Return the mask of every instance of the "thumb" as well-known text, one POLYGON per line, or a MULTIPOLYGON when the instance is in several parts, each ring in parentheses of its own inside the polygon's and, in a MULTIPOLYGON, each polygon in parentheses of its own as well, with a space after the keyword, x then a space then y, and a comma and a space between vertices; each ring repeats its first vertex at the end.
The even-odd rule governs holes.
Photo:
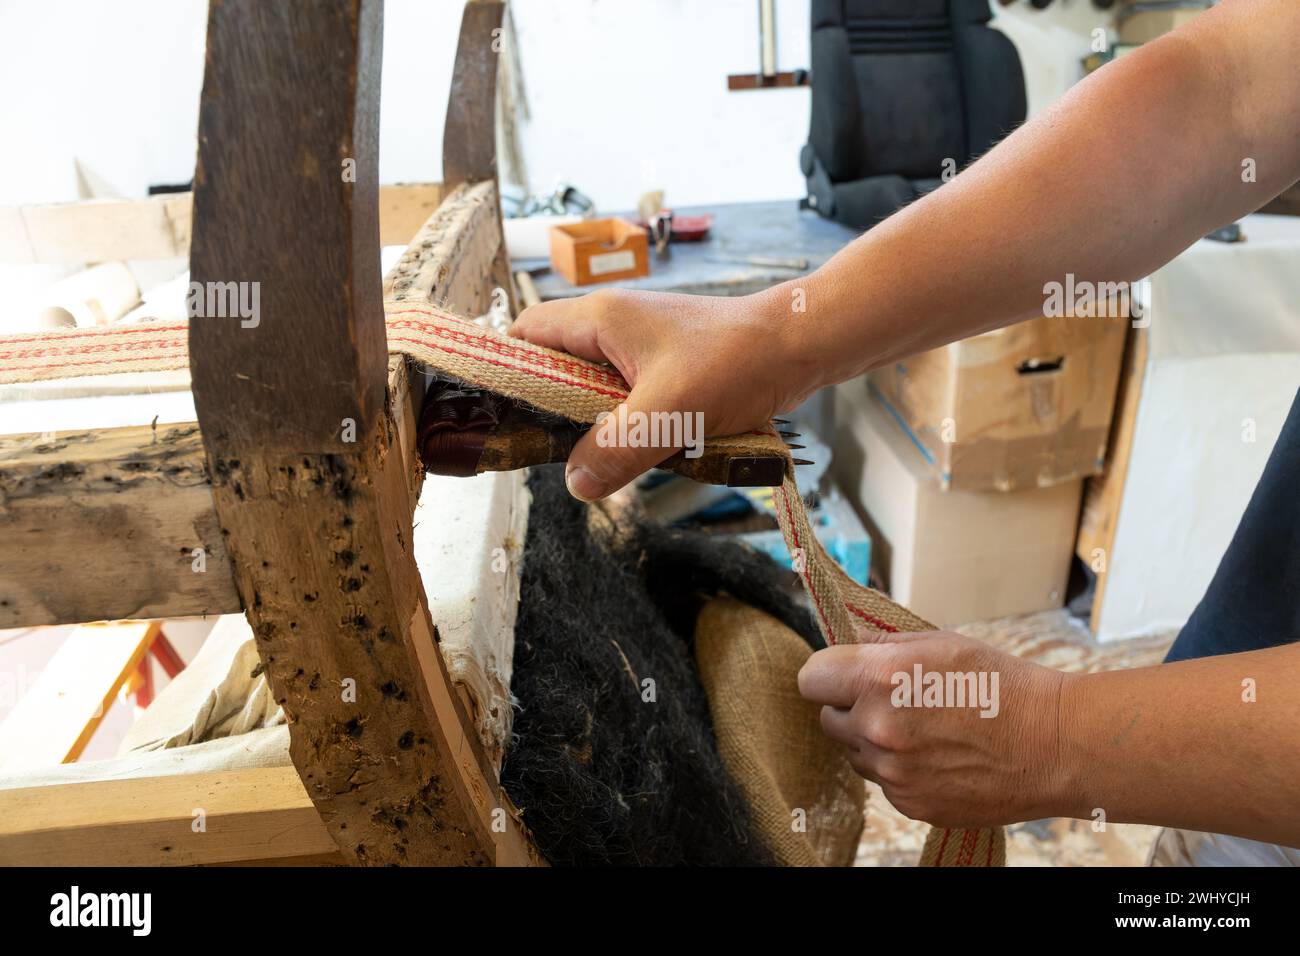
MULTIPOLYGON (((613 412, 603 416, 576 444, 569 457, 566 469, 566 483, 571 494, 586 502, 606 497, 674 454, 679 448, 665 443, 684 434, 682 430, 657 427, 663 417, 652 417, 651 412, 665 412, 672 408, 672 403, 654 398, 651 390, 642 385, 633 389, 628 399, 613 412)), ((684 421, 695 417, 681 412, 684 421)), ((686 438, 703 439, 687 433, 686 438)))

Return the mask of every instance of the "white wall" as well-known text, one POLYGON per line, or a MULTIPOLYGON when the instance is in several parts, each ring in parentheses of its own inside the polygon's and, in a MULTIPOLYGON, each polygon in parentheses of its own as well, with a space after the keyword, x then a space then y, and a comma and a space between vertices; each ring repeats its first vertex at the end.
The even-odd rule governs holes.
MULTIPOLYGON (((808 131, 807 89, 728 93, 724 77, 757 67, 757 4, 752 0, 518 0, 513 4, 533 122, 523 132, 532 185, 543 190, 562 179, 573 182, 607 208, 631 206, 642 188, 662 185, 672 203, 685 204, 796 197, 804 193, 796 157, 808 131)), ((0 92, 8 147, 0 151, 0 203, 78 199, 74 158, 123 195, 142 196, 148 183, 187 181, 193 170, 206 12, 205 0, 9 0, 0 4, 0 92)), ((440 175, 441 131, 461 9, 460 0, 387 0, 380 177, 385 181, 438 179, 440 175)), ((1029 82, 1031 111, 1039 110, 1075 80, 1090 30, 1105 18, 1086 0, 1062 0, 1043 13, 1022 5, 996 9, 999 22, 1020 46, 1029 82)), ((778 66, 788 69, 808 66, 808 1, 779 0, 778 66)))
MULTIPOLYGON (((762 199, 794 199, 805 194, 797 157, 809 129, 808 89, 728 93, 726 74, 758 69, 756 0, 513 0, 524 77, 532 113, 521 133, 532 187, 545 193, 561 180, 577 185, 607 211, 631 208, 642 191, 662 187, 671 206, 699 205, 762 199)), ((143 196, 152 183, 186 183, 194 172, 207 0, 0 0, 0 115, 6 136, 0 154, 0 204, 64 201, 93 196, 143 196)), ((457 37, 462 0, 387 0, 379 167, 382 182, 440 179, 441 135, 457 37)), ((1076 81, 1091 30, 1106 18, 1086 0, 1060 0, 1046 11, 994 5, 996 21, 1017 43, 1025 67, 1031 114, 1040 110, 1076 81)), ((0 265, 0 332, 18 329, 28 300, 69 267, 0 265)), ((778 0, 778 67, 785 70, 809 66, 809 0, 778 0)), ((142 287, 149 290, 184 267, 180 262, 131 264, 142 287)))

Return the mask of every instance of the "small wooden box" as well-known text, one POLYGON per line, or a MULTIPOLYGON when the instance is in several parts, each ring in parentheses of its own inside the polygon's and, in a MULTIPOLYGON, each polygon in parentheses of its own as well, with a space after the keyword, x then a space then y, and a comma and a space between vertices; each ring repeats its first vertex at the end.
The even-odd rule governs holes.
POLYGON ((645 230, 623 219, 606 218, 552 227, 550 234, 550 258, 553 268, 573 284, 579 286, 600 282, 622 280, 649 275, 648 239, 645 230))

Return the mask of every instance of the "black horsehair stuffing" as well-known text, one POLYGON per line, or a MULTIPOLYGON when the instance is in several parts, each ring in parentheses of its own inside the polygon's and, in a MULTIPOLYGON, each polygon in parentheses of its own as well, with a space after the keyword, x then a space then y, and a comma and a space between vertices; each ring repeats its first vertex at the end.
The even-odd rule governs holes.
POLYGON ((773 855, 752 825, 746 801, 718 755, 705 694, 692 659, 692 630, 702 595, 726 593, 775 615, 816 647, 821 643, 811 614, 787 596, 782 584, 787 572, 762 553, 703 532, 665 529, 631 512, 611 521, 605 505, 585 505, 568 496, 559 466, 535 468, 528 483, 533 495, 523 568, 511 687, 519 702, 501 781, 547 860, 556 865, 756 865, 773 863, 773 855))

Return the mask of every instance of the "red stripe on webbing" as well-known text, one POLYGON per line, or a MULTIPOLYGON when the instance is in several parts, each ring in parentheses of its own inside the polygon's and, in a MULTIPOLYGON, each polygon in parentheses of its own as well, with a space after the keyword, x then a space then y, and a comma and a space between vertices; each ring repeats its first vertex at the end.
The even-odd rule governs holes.
POLYGON ((605 375, 590 374, 588 369, 565 362, 550 360, 548 356, 514 350, 501 346, 498 340, 473 336, 463 336, 435 326, 431 328, 434 335, 454 341, 473 349, 498 355, 521 368, 543 368, 562 374, 575 381, 587 383, 593 387, 606 386, 605 393, 626 398, 628 393, 622 380, 605 375))
MULTIPOLYGON (((802 576, 806 586, 825 627, 829 644, 833 645, 837 643, 834 633, 813 583, 812 576, 808 573, 807 554, 804 558, 805 571, 802 576)), ((775 491, 781 495, 782 503, 785 509, 792 539, 797 550, 803 550, 799 540, 797 526, 794 521, 789 502, 789 497, 784 488, 780 488, 775 491)))
POLYGON ((942 866, 943 855, 952 832, 951 829, 944 828, 943 832, 943 836, 937 853, 935 859, 934 866, 938 867, 942 866))
MULTIPOLYGON (((620 376, 594 365, 579 361, 567 361, 560 355, 539 351, 539 347, 530 347, 524 344, 512 345, 510 340, 488 334, 482 331, 478 334, 457 332, 436 323, 424 323, 408 319, 390 321, 389 326, 407 325, 429 329, 439 334, 454 338, 466 344, 478 344, 504 354, 516 355, 526 361, 558 369, 567 369, 574 375, 622 389, 626 384, 620 376)), ((445 318, 449 318, 438 312, 411 308, 389 312, 389 316, 411 314, 445 318)), ((473 325, 456 317, 450 317, 464 324, 473 325)))
MULTIPOLYGON (((108 357, 123 352, 155 352, 162 358, 161 352, 174 352, 180 350, 187 353, 186 344, 176 339, 162 339, 158 341, 133 343, 135 345, 104 345, 88 346, 83 349, 49 349, 42 352, 27 352, 17 358, 42 358, 43 355, 54 356, 94 355, 98 352, 107 352, 108 357)), ((111 364, 115 362, 139 362, 140 355, 126 355, 121 358, 101 358, 91 359, 86 362, 54 362, 37 365, 21 364, 18 368, 61 368, 65 365, 88 365, 111 364)), ((11 357, 0 352, 0 359, 11 357)))
POLYGON ((961 848, 960 846, 955 863, 958 866, 970 866, 978 841, 979 830, 966 830, 964 833, 961 848))
POLYGON ((141 323, 119 327, 97 328, 89 331, 82 329, 74 331, 50 331, 39 333, 19 333, 0 337, 0 343, 31 341, 47 344, 52 340, 69 340, 81 338, 102 337, 149 332, 166 332, 185 331, 189 325, 164 325, 153 323, 141 323))
POLYGON ((899 628, 869 614, 854 605, 845 602, 845 606, 853 613, 869 623, 874 625, 879 629, 891 633, 900 633, 899 628))
MULTIPOLYGON (((127 356, 115 358, 96 358, 83 361, 62 361, 54 363, 22 366, 23 370, 48 369, 57 369, 80 366, 95 366, 130 363, 141 361, 140 356, 127 356)), ((187 350, 155 354, 153 358, 164 359, 171 359, 188 358, 187 350)))
MULTIPOLYGON (((0 359, 14 359, 23 360, 32 358, 64 355, 71 356, 101 353, 137 352, 181 348, 186 348, 186 344, 178 337, 166 337, 142 342, 95 344, 76 347, 48 348, 9 353, 0 353, 0 359)), ((37 367, 57 367, 51 365, 37 367)), ((136 356, 129 360, 137 360, 136 356)))
POLYGON ((497 366, 529 375, 584 389, 615 398, 626 398, 626 393, 614 392, 589 383, 547 373, 537 369, 530 368, 468 352, 462 351, 443 344, 431 345, 424 339, 399 336, 390 336, 390 341, 401 341, 423 346, 434 350, 456 355, 478 362, 497 366))

